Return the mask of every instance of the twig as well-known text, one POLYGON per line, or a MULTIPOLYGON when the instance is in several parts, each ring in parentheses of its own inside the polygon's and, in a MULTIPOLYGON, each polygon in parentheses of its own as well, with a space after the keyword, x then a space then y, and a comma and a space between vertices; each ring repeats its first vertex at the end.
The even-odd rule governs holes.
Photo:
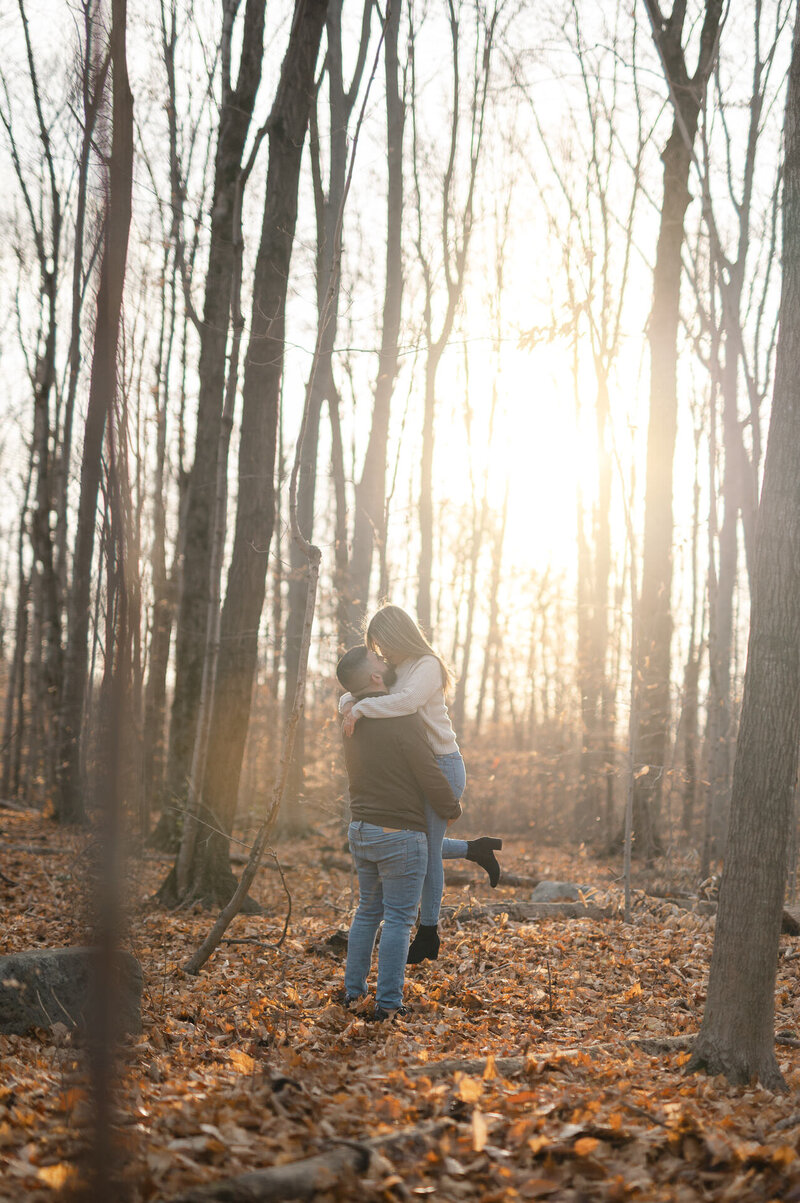
POLYGON ((669 1126, 667 1122, 638 1105, 622 1099, 622 1104, 626 1109, 647 1119, 654 1124, 667 1128, 669 1126))
POLYGON ((292 911, 292 895, 288 887, 283 869, 275 850, 270 845, 269 852, 280 875, 281 881, 288 900, 288 908, 284 925, 283 931, 275 946, 276 948, 280 948, 283 944, 287 934, 292 911))
POLYGON ((785 1131, 800 1124, 800 1113, 796 1113, 774 1124, 772 1130, 775 1132, 785 1131))
POLYGON ((546 962, 548 979, 548 991, 549 1009, 551 1013, 554 1011, 554 1002, 553 985, 551 968, 550 957, 545 957, 546 962))

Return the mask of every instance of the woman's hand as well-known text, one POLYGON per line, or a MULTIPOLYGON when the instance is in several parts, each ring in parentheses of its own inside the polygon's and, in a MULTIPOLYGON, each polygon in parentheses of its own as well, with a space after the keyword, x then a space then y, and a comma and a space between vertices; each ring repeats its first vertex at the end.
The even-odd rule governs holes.
POLYGON ((343 713, 342 726, 343 734, 348 737, 352 736, 354 732, 356 723, 360 715, 352 713, 352 705, 347 711, 343 713))

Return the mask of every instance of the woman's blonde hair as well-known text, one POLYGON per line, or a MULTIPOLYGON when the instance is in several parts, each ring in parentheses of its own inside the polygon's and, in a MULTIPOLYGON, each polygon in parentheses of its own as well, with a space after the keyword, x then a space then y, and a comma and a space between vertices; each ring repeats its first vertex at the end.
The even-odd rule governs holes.
POLYGON ((416 622, 406 611, 395 605, 387 604, 377 611, 368 624, 365 635, 365 644, 373 651, 391 652, 405 657, 416 658, 426 655, 432 655, 439 661, 442 675, 442 688, 446 692, 453 683, 453 675, 449 667, 442 657, 431 645, 416 622))

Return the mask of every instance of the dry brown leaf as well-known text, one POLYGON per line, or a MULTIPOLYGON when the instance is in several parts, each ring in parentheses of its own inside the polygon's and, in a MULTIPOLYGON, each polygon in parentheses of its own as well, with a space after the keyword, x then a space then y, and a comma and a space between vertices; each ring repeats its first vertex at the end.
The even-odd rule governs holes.
POLYGON ((528 1199, 542 1198, 554 1193, 562 1189, 562 1184, 551 1179, 543 1178, 534 1178, 529 1180, 520 1187, 518 1192, 521 1197, 528 1199))
POLYGON ((484 1091, 484 1085, 482 1081, 464 1074, 457 1075, 457 1092, 460 1099, 467 1103, 475 1103, 480 1099, 484 1091))
POLYGON ((475 1152, 482 1152, 486 1144, 488 1137, 488 1126, 484 1115, 476 1108, 473 1112, 471 1117, 472 1127, 472 1146, 475 1152))
POLYGON ((230 1049, 228 1052, 229 1057, 235 1068, 242 1074, 253 1074, 258 1064, 252 1056, 237 1049, 230 1049))
POLYGON ((68 1186, 78 1184, 78 1173, 76 1167, 65 1162, 41 1167, 36 1171, 36 1177, 54 1189, 61 1190, 68 1186))

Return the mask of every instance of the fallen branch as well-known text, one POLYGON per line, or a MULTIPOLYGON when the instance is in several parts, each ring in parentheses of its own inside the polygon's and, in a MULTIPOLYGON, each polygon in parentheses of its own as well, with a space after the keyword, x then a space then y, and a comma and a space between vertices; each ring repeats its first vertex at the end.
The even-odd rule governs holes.
MULTIPOLYGON (((494 1058, 493 1065, 498 1074, 507 1077, 559 1060, 566 1060, 583 1055, 595 1058, 608 1054, 626 1055, 633 1048, 652 1056, 691 1049, 696 1036, 690 1036, 633 1038, 620 1042, 610 1042, 580 1047, 558 1048, 539 1054, 532 1052, 524 1056, 494 1058)), ((472 1076, 482 1074, 487 1066, 487 1058, 470 1059, 452 1059, 422 1064, 407 1068, 405 1072, 411 1077, 439 1078, 460 1072, 472 1076)))
POLYGON ((44 845, 39 846, 35 845, 20 844, 0 842, 0 849, 16 852, 43 855, 70 855, 73 849, 67 847, 62 848, 44 845))
MULTIPOLYGON (((447 868, 445 872, 445 885, 471 885, 482 884, 481 878, 486 881, 485 875, 478 869, 473 871, 455 870, 447 868)), ((522 876, 501 871, 499 885, 511 887, 526 887, 535 888, 539 883, 541 879, 537 877, 522 876)), ((327 870, 337 870, 348 873, 352 872, 352 862, 342 857, 325 856, 321 862, 321 867, 327 870)))
POLYGON ((251 1172, 191 1190, 175 1199, 170 1203, 271 1203, 278 1200, 295 1199, 306 1200, 331 1189, 352 1175, 365 1176, 372 1170, 383 1173, 384 1169, 379 1160, 382 1156, 403 1152, 407 1155, 420 1146, 424 1149, 428 1143, 446 1131, 457 1130, 458 1124, 450 1118, 444 1118, 362 1142, 343 1142, 321 1154, 286 1164, 251 1172))
MULTIPOLYGON (((534 888, 540 883, 541 878, 514 874, 501 870, 499 886, 534 888)), ((445 869, 445 881, 446 885, 474 884, 480 881, 479 870, 470 871, 445 869)), ((483 881, 487 880, 484 875, 483 881)))
MULTIPOLYGON (((137 858, 145 861, 174 862, 174 853, 150 851, 141 855, 137 858)), ((241 865, 246 865, 249 859, 247 855, 241 852, 231 851, 229 855, 229 860, 232 864, 241 865)), ((258 868, 270 871, 279 871, 276 865, 269 861, 262 861, 258 868)), ((294 872, 296 866, 291 864, 283 864, 284 871, 294 872)))
POLYGON ((585 905, 579 902, 551 903, 522 903, 510 899, 504 902, 481 905, 472 905, 460 907, 442 907, 441 914, 443 919, 462 921, 493 917, 506 914, 510 920, 529 922, 553 918, 568 919, 588 918, 597 920, 610 918, 616 912, 614 907, 601 907, 591 904, 585 905))

